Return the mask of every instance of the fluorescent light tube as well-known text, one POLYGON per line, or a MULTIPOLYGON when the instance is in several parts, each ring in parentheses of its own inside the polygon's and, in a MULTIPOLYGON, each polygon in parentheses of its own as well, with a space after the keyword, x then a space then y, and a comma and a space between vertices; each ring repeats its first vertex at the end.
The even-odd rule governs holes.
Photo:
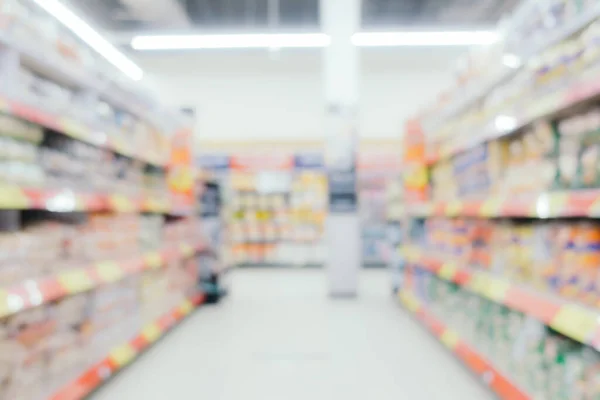
POLYGON ((137 50, 174 50, 197 49, 218 49, 249 48, 311 48, 326 47, 330 45, 331 39, 328 35, 320 33, 299 33, 295 34, 234 34, 202 35, 159 35, 137 36, 132 39, 131 46, 137 50))
POLYGON ((88 24, 58 0, 33 0, 37 5, 45 10, 69 29, 83 41, 102 56, 109 62, 133 80, 138 81, 143 78, 143 70, 106 40, 88 24))
POLYGON ((363 32, 355 33, 351 39, 353 44, 360 47, 401 46, 455 46, 486 45, 493 44, 499 40, 499 35, 493 31, 453 31, 443 32, 406 31, 404 32, 363 32))

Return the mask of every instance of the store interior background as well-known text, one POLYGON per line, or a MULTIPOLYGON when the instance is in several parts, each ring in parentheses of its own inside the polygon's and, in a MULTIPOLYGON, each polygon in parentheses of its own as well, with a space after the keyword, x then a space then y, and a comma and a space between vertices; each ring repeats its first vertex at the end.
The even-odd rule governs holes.
MULTIPOLYGON (((345 45, 358 53, 357 104, 331 101, 325 65, 335 40, 323 48, 241 48, 141 51, 134 49, 132 38, 139 34, 176 33, 324 32, 328 25, 319 20, 319 6, 352 0, 61 0, 87 20, 145 72, 142 81, 112 84, 141 103, 151 97, 138 116, 135 104, 108 95, 109 123, 105 129, 99 92, 88 111, 70 91, 66 108, 75 115, 55 115, 52 97, 37 99, 36 80, 27 87, 29 97, 6 100, 0 83, 0 119, 6 113, 37 126, 43 139, 57 135, 66 141, 56 152, 76 159, 71 143, 85 141, 96 150, 96 165, 125 164, 110 171, 107 188, 93 185, 94 168, 88 168, 74 181, 67 180, 77 169, 66 163, 57 168, 60 186, 31 187, 10 181, 6 197, 0 180, 0 205, 11 218, 42 210, 42 217, 30 226, 61 227, 53 262, 35 261, 48 270, 0 287, 0 400, 150 400, 208 398, 219 400, 328 399, 502 400, 596 400, 600 398, 600 299, 600 232, 594 220, 600 213, 600 155, 593 185, 581 188, 549 186, 525 188, 508 179, 528 171, 549 153, 521 164, 518 156, 477 159, 514 139, 530 138, 539 118, 547 128, 583 104, 598 103, 600 85, 590 92, 583 90, 600 72, 596 57, 582 80, 572 69, 547 87, 539 83, 528 51, 537 47, 513 42, 483 49, 478 44, 355 47, 347 33, 345 45), (594 296, 584 299, 564 296, 543 279, 540 266, 569 267, 573 250, 545 227, 592 237, 576 256, 594 266, 594 296), (348 213, 335 210, 331 195, 336 169, 328 154, 332 132, 356 140, 341 141, 353 180, 351 194, 360 199, 348 213), (88 236, 105 251, 131 246, 113 259, 93 253, 83 262, 71 254, 75 241, 88 236), (204 200, 210 184, 223 189, 222 208, 207 218, 204 200), (495 182, 466 195, 459 190, 493 170, 495 182), (540 102, 546 115, 536 115, 536 98, 557 88, 556 104, 540 102), (544 265, 528 239, 531 231, 544 240, 544 265), (501 73, 492 89, 472 95, 489 74, 501 73), (471 99, 455 116, 436 118, 464 98, 471 99), (226 167, 205 168, 204 157, 226 159, 226 167), (303 166, 297 159, 318 154, 319 166, 303 166), (72 126, 84 120, 81 107, 91 115, 80 132, 72 126), (504 112, 523 115, 526 130, 504 112), (77 224, 56 215, 77 211, 77 224), (471 133, 479 141, 472 146, 463 144, 471 133), (442 121, 438 130, 426 124, 432 120, 442 121), (28 108, 18 101, 41 100, 28 108), (339 223, 340 214, 357 225, 339 223), (512 254, 523 258, 506 262, 512 254)), ((359 31, 477 31, 490 38, 499 22, 525 0, 353 0, 362 3, 359 31)), ((575 4, 559 23, 578 27, 561 39, 576 37, 588 28, 600 44, 600 0, 538 0, 550 14, 555 4, 575 4), (587 20, 574 9, 592 11, 595 18, 587 20)), ((573 55, 570 43, 546 41, 544 27, 527 21, 514 32, 539 29, 536 39, 555 53, 550 63, 573 55)), ((61 75, 60 40, 48 40, 52 56, 60 61, 41 77, 61 75)), ((9 228, 14 235, 28 234, 29 220, 9 228)), ((23 51, 3 36, 0 22, 0 39, 13 54, 23 51)), ((38 246, 46 231, 40 229, 28 246, 38 246)), ((15 0, 34 6, 58 0, 15 0)), ((600 111, 588 115, 600 126, 600 111)), ((19 251, 18 260, 27 259, 29 251, 19 251)), ((556 143, 568 136, 554 131, 556 143)))
MULTIPOLYGON (((136 58, 148 74, 148 81, 174 105, 188 105, 196 108, 198 115, 196 129, 199 148, 210 141, 274 141, 323 140, 325 133, 325 102, 323 98, 322 65, 322 49, 283 49, 273 54, 263 49, 227 49, 168 54, 148 53, 138 54, 136 58)), ((467 49, 451 47, 432 50, 424 48, 374 48, 360 50, 361 73, 358 135, 366 139, 400 139, 405 121, 452 82, 454 63, 467 49)))

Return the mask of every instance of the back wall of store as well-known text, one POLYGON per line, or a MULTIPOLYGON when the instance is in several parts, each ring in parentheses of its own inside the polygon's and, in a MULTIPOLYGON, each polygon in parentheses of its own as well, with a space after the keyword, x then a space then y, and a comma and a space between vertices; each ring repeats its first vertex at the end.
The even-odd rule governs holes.
MULTIPOLYGON (((168 54, 155 53, 138 56, 138 60, 148 74, 149 83, 159 91, 166 102, 179 106, 191 106, 197 110, 197 141, 258 140, 307 140, 322 139, 324 132, 324 106, 321 72, 321 51, 312 50, 287 50, 276 53, 252 50, 211 51, 168 54)), ((450 84, 452 75, 451 66, 461 49, 444 49, 433 52, 423 49, 395 49, 366 49, 361 51, 362 74, 359 119, 360 136, 368 139, 397 138, 402 133, 403 122, 450 84)))

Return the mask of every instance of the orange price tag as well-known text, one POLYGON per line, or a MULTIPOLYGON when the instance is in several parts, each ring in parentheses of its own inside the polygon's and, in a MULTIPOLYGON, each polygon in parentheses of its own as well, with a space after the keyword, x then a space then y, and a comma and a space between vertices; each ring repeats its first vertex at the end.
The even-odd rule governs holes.
POLYGON ((123 279, 125 275, 125 273, 123 269, 118 263, 110 261, 105 261, 97 264, 96 269, 97 274, 101 277, 102 281, 106 283, 110 283, 119 281, 123 279))
POLYGON ((112 350, 109 356, 110 360, 116 365, 120 368, 130 363, 136 356, 136 352, 134 348, 128 344, 117 347, 112 350))
POLYGON ((579 306, 569 304, 561 307, 561 308, 551 322, 550 326, 557 331, 565 335, 582 343, 586 343, 590 340, 598 325, 598 314, 589 311, 579 306))

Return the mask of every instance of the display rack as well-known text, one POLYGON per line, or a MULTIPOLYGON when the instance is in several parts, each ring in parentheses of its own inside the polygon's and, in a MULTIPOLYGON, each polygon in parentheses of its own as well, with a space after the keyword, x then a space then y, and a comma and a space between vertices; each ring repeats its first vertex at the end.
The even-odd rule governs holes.
POLYGON ((50 400, 76 400, 84 398, 90 394, 113 376, 132 362, 143 352, 159 340, 193 311, 194 307, 200 306, 204 301, 204 295, 196 295, 162 316, 155 321, 145 326, 140 333, 127 343, 114 348, 106 358, 86 371, 73 382, 62 388, 52 396, 50 400))
POLYGON ((207 248, 197 214, 191 149, 193 140, 190 118, 166 109, 46 13, 35 2, 27 0, 5 0, 0 6, 0 77, 0 268, 0 399, 30 398, 82 399, 188 315, 205 298, 199 291, 196 253, 207 248))
POLYGON ((525 400, 531 398, 505 376, 500 370, 490 363, 467 343, 461 337, 457 332, 449 328, 435 316, 425 307, 421 303, 413 293, 409 291, 402 291, 398 293, 400 301, 408 311, 414 314, 417 319, 449 350, 455 354, 473 373, 480 377, 482 382, 495 392, 498 397, 505 400, 525 400))
POLYGON ((326 188, 321 151, 294 152, 289 149, 280 151, 275 156, 272 151, 274 144, 260 146, 246 143, 241 149, 225 151, 220 148, 217 152, 205 154, 199 158, 198 165, 210 171, 218 178, 224 190, 224 205, 222 215, 225 227, 223 256, 227 264, 243 267, 265 266, 270 267, 314 267, 322 265, 324 254, 322 244, 326 202, 326 188))
POLYGON ((400 290, 403 303, 431 328, 431 316, 453 333, 445 334, 455 350, 458 334, 490 366, 485 368, 508 383, 516 392, 501 392, 491 387, 502 398, 595 398, 600 392, 593 378, 600 369, 600 328, 598 321, 600 306, 600 225, 597 220, 600 215, 600 105, 599 66, 600 8, 597 2, 526 1, 505 24, 504 42, 474 55, 466 64, 473 68, 460 72, 455 86, 434 105, 406 125, 404 160, 404 215, 399 218, 402 229, 400 279, 393 285, 400 290))

